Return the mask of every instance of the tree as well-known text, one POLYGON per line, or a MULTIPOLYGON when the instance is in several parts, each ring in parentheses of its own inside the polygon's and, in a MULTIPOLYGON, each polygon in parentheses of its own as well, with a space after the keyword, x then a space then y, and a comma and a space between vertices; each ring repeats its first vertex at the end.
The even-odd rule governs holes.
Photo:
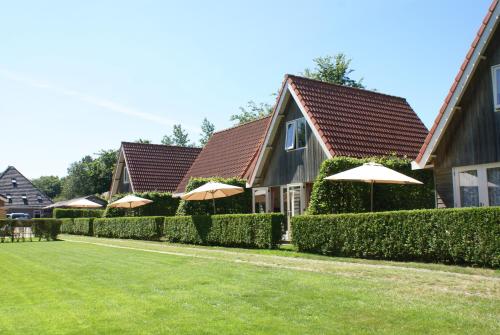
POLYGON ((201 137, 199 141, 201 146, 205 146, 208 141, 213 134, 215 130, 215 125, 212 123, 206 118, 204 118, 201 125, 201 129, 202 133, 200 135, 201 137))
POLYGON ((135 140, 134 143, 147 144, 151 144, 152 142, 151 140, 139 138, 140 139, 135 140))
POLYGON ((251 99, 247 104, 246 108, 239 106, 240 113, 231 115, 230 121, 234 121, 238 124, 241 124, 256 120, 263 117, 267 116, 271 114, 273 110, 273 106, 269 104, 260 102, 262 103, 257 104, 251 99))
POLYGON ((62 188, 62 181, 59 177, 55 176, 42 176, 31 181, 35 187, 47 195, 49 198, 53 199, 57 197, 61 194, 62 188))
POLYGON ((80 161, 72 163, 68 169, 68 174, 63 184, 62 191, 63 197, 67 199, 93 194, 100 194, 109 190, 111 184, 113 171, 117 160, 117 151, 113 150, 102 150, 96 154, 96 159, 89 155, 83 157, 80 161))
POLYGON ((162 140, 162 144, 167 145, 173 145, 185 147, 191 147, 195 145, 189 141, 189 136, 187 132, 187 131, 182 128, 181 124, 178 124, 173 126, 173 131, 172 135, 165 135, 162 140))
POLYGON ((306 68, 303 74, 305 77, 322 81, 335 84, 358 88, 363 88, 362 79, 358 81, 351 79, 349 76, 354 70, 350 68, 351 59, 348 59, 345 54, 339 53, 333 56, 328 55, 324 57, 319 57, 314 59, 316 66, 314 70, 312 71, 306 68))

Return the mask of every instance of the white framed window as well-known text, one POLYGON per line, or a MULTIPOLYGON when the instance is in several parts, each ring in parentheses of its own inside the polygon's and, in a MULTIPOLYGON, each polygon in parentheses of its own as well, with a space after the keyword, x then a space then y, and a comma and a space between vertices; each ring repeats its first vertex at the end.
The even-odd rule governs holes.
POLYGON ((494 98, 493 100, 494 102, 494 107, 496 111, 500 111, 500 65, 496 65, 491 68, 492 74, 493 94, 494 98))
POLYGON ((453 168, 453 180, 455 207, 469 207, 492 206, 500 206, 500 162, 496 163, 486 164, 471 166, 457 167, 453 168))
POLYGON ((11 179, 12 185, 14 188, 17 187, 17 182, 16 178, 13 178, 11 179))
POLYGON ((129 183, 129 179, 128 168, 125 166, 123 170, 123 182, 124 184, 128 184, 129 183))
POLYGON ((300 119, 293 120, 286 123, 286 127, 285 150, 301 149, 306 147, 307 143, 307 131, 306 122, 305 118, 298 118, 300 119))

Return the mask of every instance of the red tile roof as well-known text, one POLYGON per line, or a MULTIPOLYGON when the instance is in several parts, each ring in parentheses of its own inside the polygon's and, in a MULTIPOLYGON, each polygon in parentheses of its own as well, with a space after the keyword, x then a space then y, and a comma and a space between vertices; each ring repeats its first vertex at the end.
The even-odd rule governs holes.
POLYGON ((458 84, 462 78, 465 70, 469 64, 471 59, 479 44, 479 42, 483 35, 489 22, 493 17, 493 13, 498 3, 498 0, 493 0, 484 19, 483 20, 475 38, 473 41, 464 61, 461 66, 458 73, 455 78, 453 83, 438 114, 430 131, 425 139, 416 159, 416 161, 418 164, 421 160, 427 148, 429 143, 434 135, 437 128, 442 119, 446 109, 447 109, 452 97, 456 90, 458 86, 458 84))
POLYGON ((184 147, 153 144, 144 144, 138 143, 122 142, 122 148, 126 160, 130 178, 134 192, 160 191, 161 192, 173 192, 201 151, 201 148, 184 147))
POLYGON ((255 163, 255 159, 261 145, 271 117, 267 117, 254 121, 250 122, 221 131, 214 133, 176 189, 176 193, 183 193, 191 177, 220 177, 227 178, 234 177, 247 179, 255 163))
POLYGON ((285 80, 295 93, 332 156, 336 155, 358 157, 365 157, 390 154, 394 153, 400 156, 406 156, 411 159, 415 158, 427 134, 427 129, 405 99, 371 91, 332 84, 287 74, 285 80))

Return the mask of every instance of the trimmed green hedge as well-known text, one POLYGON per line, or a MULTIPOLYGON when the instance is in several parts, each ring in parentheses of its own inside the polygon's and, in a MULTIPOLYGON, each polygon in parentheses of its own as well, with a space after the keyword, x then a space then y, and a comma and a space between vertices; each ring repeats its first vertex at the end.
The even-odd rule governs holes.
POLYGON ((94 218, 76 218, 74 219, 68 218, 66 219, 62 219, 61 231, 62 233, 71 234, 82 235, 93 236, 93 224, 94 218))
POLYGON ((434 183, 432 170, 411 170, 411 160, 392 156, 387 157, 376 157, 363 159, 347 157, 336 157, 326 160, 322 163, 319 175, 314 183, 309 206, 307 210, 307 214, 326 214, 349 213, 370 212, 370 185, 362 182, 335 182, 324 179, 325 177, 354 168, 368 162, 373 161, 423 182, 423 185, 402 185, 374 184, 374 211, 385 211, 419 209, 430 209, 435 207, 434 183))
MULTIPOLYGON (((212 178, 191 178, 186 188, 186 192, 192 191, 210 181, 213 181, 243 187, 244 192, 240 194, 225 198, 215 199, 216 214, 243 214, 252 212, 252 198, 251 189, 246 188, 246 180, 235 178, 226 178, 214 177, 212 178)), ((177 212, 175 215, 181 216, 192 215, 208 215, 213 214, 213 204, 212 200, 196 201, 189 201, 181 200, 179 204, 177 212)))
POLYGON ((104 213, 104 210, 100 209, 74 209, 60 208, 56 208, 53 212, 53 218, 59 219, 68 218, 99 218, 103 217, 104 213))
MULTIPOLYGON (((114 208, 107 207, 103 217, 119 217, 128 216, 132 217, 155 216, 174 216, 179 205, 180 198, 172 198, 172 194, 167 192, 146 192, 142 193, 133 193, 133 195, 154 201, 149 204, 132 209, 114 208)), ((110 203, 127 195, 128 194, 116 194, 110 199, 110 203)))
POLYGON ((486 266, 496 268, 500 267, 500 206, 489 208, 445 209, 401 211, 373 213, 328 215, 313 215, 296 216, 292 218, 292 243, 301 251, 340 256, 407 261, 419 261, 486 266))
POLYGON ((102 218, 94 219, 94 235, 98 237, 125 238, 148 240, 158 240, 162 235, 164 217, 155 217, 151 216, 149 217, 131 217, 109 218, 102 218))
POLYGON ((57 240, 57 237, 60 232, 61 220, 53 219, 38 219, 24 220, 12 220, 4 219, 0 220, 0 242, 4 242, 5 240, 9 238, 13 241, 16 240, 18 241, 26 239, 23 237, 15 236, 14 232, 16 227, 31 227, 33 235, 40 240, 42 239, 51 240, 57 240))
POLYGON ((281 238, 281 229, 284 218, 283 214, 230 214, 226 215, 200 216, 189 216, 165 217, 164 235, 167 240, 171 242, 176 242, 194 244, 242 247, 267 248, 274 248, 279 242, 281 238))

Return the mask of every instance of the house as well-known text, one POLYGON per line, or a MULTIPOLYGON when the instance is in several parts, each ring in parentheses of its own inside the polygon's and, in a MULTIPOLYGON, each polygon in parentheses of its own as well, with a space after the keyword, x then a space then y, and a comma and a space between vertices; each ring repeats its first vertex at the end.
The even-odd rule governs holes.
POLYGON ((122 142, 118 155, 118 160, 114 172, 110 192, 110 197, 118 193, 143 192, 155 191, 162 192, 174 192, 177 186, 189 169, 200 152, 202 148, 171 146, 156 144, 149 144, 122 142))
POLYGON ((248 183, 253 190, 254 211, 271 212, 282 212, 292 216, 303 213, 308 205, 314 181, 318 175, 322 161, 335 156, 368 157, 394 154, 412 159, 416 157, 428 131, 405 99, 367 90, 336 85, 291 75, 286 75, 262 145, 251 173, 248 183))
POLYGON ((7 202, 7 198, 3 197, 5 196, 0 195, 0 219, 5 219, 6 215, 5 203, 7 202))
POLYGON ((46 195, 32 184, 31 181, 21 174, 15 167, 9 166, 4 172, 0 174, 0 194, 3 194, 7 200, 5 206, 7 214, 14 213, 26 213, 31 217, 36 218, 44 216, 43 208, 53 203, 52 200, 46 195))
POLYGON ((497 0, 494 0, 471 46, 431 129, 413 164, 414 169, 432 168, 435 176, 437 207, 500 206, 500 33, 498 27, 500 8, 497 0))
POLYGON ((255 159, 260 148, 270 121, 271 117, 265 117, 260 119, 214 133, 177 187, 175 194, 178 195, 184 193, 190 178, 195 177, 203 177, 207 178, 214 177, 248 179, 255 163, 255 159))

